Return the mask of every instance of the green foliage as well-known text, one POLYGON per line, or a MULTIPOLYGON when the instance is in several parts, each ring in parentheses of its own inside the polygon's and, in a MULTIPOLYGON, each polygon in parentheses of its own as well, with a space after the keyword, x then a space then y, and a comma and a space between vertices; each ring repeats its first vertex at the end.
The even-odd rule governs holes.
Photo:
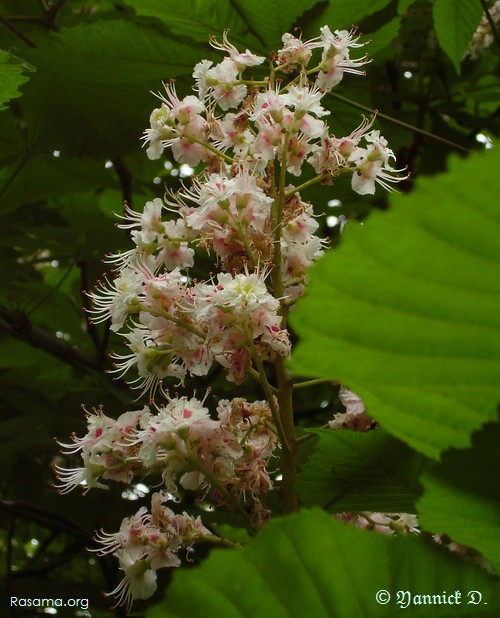
POLYGON ((308 23, 308 33, 314 36, 321 26, 328 24, 331 28, 334 24, 334 29, 350 29, 354 24, 359 25, 367 17, 385 8, 392 0, 374 0, 370 2, 366 2, 363 0, 335 0, 337 1, 320 4, 319 3, 313 12, 312 20, 308 23))
POLYGON ((400 615, 402 609, 396 603, 397 590, 411 590, 415 594, 441 594, 447 590, 481 590, 485 604, 478 606, 467 605, 465 596, 460 605, 446 606, 413 605, 406 609, 407 615, 418 617, 441 615, 446 616, 494 616, 500 606, 498 581, 472 565, 464 563, 444 549, 415 538, 392 538, 345 526, 317 509, 274 520, 244 548, 232 551, 215 550, 203 565, 192 570, 175 573, 165 601, 147 613, 147 618, 201 618, 207 616, 226 618, 256 617, 299 618, 304 616, 350 618, 357 616, 380 616, 385 618, 400 615), (388 605, 378 605, 374 595, 381 589, 390 591, 392 598, 388 605))
POLYGON ((469 434, 487 421, 495 419, 497 402, 500 398, 500 356, 499 309, 500 253, 497 238, 500 231, 500 220, 497 207, 495 171, 500 163, 500 154, 494 150, 487 154, 472 156, 465 161, 451 159, 449 173, 433 179, 420 179, 414 192, 407 196, 392 196, 392 210, 386 214, 374 214, 364 227, 355 225, 346 231, 341 250, 331 252, 312 269, 310 287, 290 319, 301 339, 293 357, 292 368, 300 375, 325 377, 341 381, 363 398, 369 412, 385 429, 427 455, 435 458, 448 446, 463 447, 469 444, 469 434), (317 355, 317 349, 326 345, 329 355, 317 355), (317 321, 317 315, 329 315, 329 320, 317 321))
POLYGON ((498 495, 498 480, 500 473, 500 463, 497 451, 500 438, 500 424, 488 424, 479 432, 473 435, 472 447, 463 451, 451 450, 444 453, 441 462, 420 478, 426 492, 418 503, 421 524, 426 528, 448 536, 463 544, 479 550, 500 574, 500 545, 498 541, 498 518, 500 506, 498 495))
POLYGON ((286 32, 294 25, 304 12, 310 9, 317 4, 316 0, 306 0, 300 3, 292 3, 285 0, 269 0, 266 4, 265 18, 263 20, 262 2, 259 0, 242 1, 240 0, 236 3, 231 3, 251 31, 257 35, 262 41, 267 49, 278 49, 281 43, 281 36, 286 32))
MULTIPOLYGON (((100 527, 113 532, 138 504, 119 499, 122 489, 60 497, 54 489, 53 463, 62 464, 53 436, 65 441, 84 426, 83 402, 88 408, 102 403, 111 417, 135 406, 125 384, 108 379, 109 352, 123 349, 106 325, 91 326, 86 319, 87 298, 80 292, 91 289, 108 266, 101 263, 104 254, 130 248, 128 234, 113 227, 112 212, 121 213, 124 199, 138 211, 147 200, 179 187, 179 178, 157 161, 147 161, 139 140, 164 82, 174 77, 183 96, 195 62, 219 57, 206 45, 210 34, 220 39, 225 28, 236 47, 262 54, 278 49, 284 30, 315 38, 321 25, 349 29, 355 24, 373 44, 365 48, 372 58, 365 78, 347 77, 327 101, 338 136, 350 130, 375 109, 381 110, 377 122, 397 154, 399 168, 408 165, 418 184, 414 194, 395 197, 387 214, 385 197, 354 197, 346 179, 337 179, 333 187, 313 186, 302 194, 319 214, 344 215, 349 221, 341 247, 318 265, 309 297, 295 314, 294 325, 301 338, 294 365, 303 375, 328 375, 357 390, 384 429, 364 435, 326 431, 300 446, 301 469, 299 487, 303 504, 336 509, 416 509, 428 532, 441 532, 480 551, 498 568, 498 550, 495 545, 494 460, 496 425, 470 438, 471 432, 494 418, 498 392, 498 217, 495 197, 498 154, 452 162, 450 176, 424 178, 446 168, 449 152, 483 148, 474 138, 479 132, 494 139, 498 134, 498 64, 493 49, 477 60, 460 61, 480 15, 480 1, 435 2, 424 0, 247 1, 239 0, 160 0, 41 2, 37 0, 0 0, 0 151, 0 516, 1 592, 4 599, 27 590, 34 596, 89 596, 92 616, 110 616, 112 602, 99 594, 115 587, 121 577, 113 561, 88 558, 93 532, 100 527), (443 459, 423 474, 428 462, 420 453, 443 459)), ((402 612, 396 605, 378 606, 373 598, 377 589, 435 592, 478 589, 489 605, 409 608, 410 615, 498 615, 491 580, 484 572, 422 539, 390 539, 347 527, 316 510, 273 522, 251 541, 232 516, 198 511, 212 528, 248 546, 237 550, 215 550, 199 569, 180 569, 164 603, 150 616, 322 616, 390 616, 402 612)), ((295 394, 296 418, 304 428, 324 424, 341 406, 332 387, 324 384, 295 394)), ((223 398, 239 394, 261 400, 259 387, 249 384, 237 390, 216 372, 208 378, 223 398)), ((323 224, 324 236, 337 243, 340 230, 323 224)), ((208 382, 192 380, 187 387, 204 392, 208 382)))
POLYGON ((64 29, 61 33, 49 37, 28 56, 38 67, 36 78, 25 88, 27 120, 30 124, 43 113, 47 121, 37 127, 37 139, 45 145, 71 155, 115 158, 137 148, 138 140, 144 128, 145 117, 144 110, 152 106, 150 90, 159 91, 161 82, 191 73, 193 65, 203 57, 203 50, 170 39, 157 27, 126 20, 105 20, 64 29), (84 122, 85 130, 76 130, 79 122, 84 122))
POLYGON ((225 28, 231 31, 232 40, 237 41, 245 36, 248 31, 238 11, 234 10, 229 1, 225 0, 215 3, 204 3, 197 0, 189 0, 180 4, 172 0, 135 0, 130 5, 138 15, 155 17, 162 21, 171 33, 178 37, 186 37, 198 42, 205 47, 211 34, 220 38, 225 28))
POLYGON ((197 0, 189 0, 180 4, 174 0, 136 0, 127 4, 139 15, 157 17, 175 37, 186 37, 205 46, 209 36, 216 36, 221 40, 223 31, 228 29, 232 41, 235 45, 248 46, 253 50, 268 52, 270 46, 280 46, 282 34, 288 30, 304 12, 318 3, 314 0, 305 0, 299 3, 291 3, 284 0, 270 0, 266 5, 265 16, 262 11, 262 4, 259 0, 235 1, 224 0, 216 2, 208 3, 197 0))
POLYGON ((7 52, 0 50, 0 110, 5 109, 7 102, 20 96, 19 86, 27 81, 30 77, 23 72, 35 70, 29 64, 7 52))
POLYGON ((436 0, 433 9, 435 29, 437 35, 441 46, 451 59, 458 73, 460 70, 460 63, 474 32, 478 25, 482 15, 482 4, 477 0, 436 0))
POLYGON ((381 430, 367 432, 335 431, 325 429, 317 431, 319 439, 312 455, 307 461, 298 477, 298 490, 302 503, 307 506, 319 505, 333 512, 342 512, 375 511, 388 513, 399 512, 415 512, 415 502, 420 493, 420 489, 417 479, 425 465, 425 458, 411 450, 403 443, 393 438, 381 430))

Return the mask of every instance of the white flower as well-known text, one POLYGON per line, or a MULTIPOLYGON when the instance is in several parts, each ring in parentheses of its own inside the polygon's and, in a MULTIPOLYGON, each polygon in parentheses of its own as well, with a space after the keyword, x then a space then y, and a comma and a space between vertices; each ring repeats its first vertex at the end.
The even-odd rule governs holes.
POLYGON ((146 327, 133 329, 124 335, 128 341, 127 345, 131 349, 131 354, 112 354, 112 358, 118 361, 110 372, 115 374, 119 377, 123 377, 132 367, 136 366, 139 376, 129 383, 132 388, 140 389, 144 392, 150 392, 153 397, 161 379, 168 376, 177 377, 183 380, 187 372, 182 365, 174 362, 176 360, 175 351, 168 345, 157 345, 146 327))
POLYGON ((265 284, 265 278, 258 273, 244 274, 236 274, 234 277, 227 273, 219 273, 217 276, 217 291, 211 301, 215 307, 220 307, 224 309, 233 309, 238 315, 249 314, 260 308, 266 307, 269 311, 276 311, 279 307, 279 301, 269 293, 265 284))
POLYGON ((88 463, 83 467, 70 469, 66 469, 59 466, 55 466, 55 470, 57 479, 61 484, 55 486, 60 494, 63 495, 78 487, 83 488, 85 493, 92 488, 109 489, 106 485, 99 483, 97 479, 101 477, 106 467, 100 465, 92 466, 88 463))
POLYGON ((334 48, 336 52, 346 56, 349 54, 349 48, 359 48, 365 46, 367 43, 358 43, 360 36, 356 36, 355 28, 350 31, 344 30, 335 30, 333 34, 328 26, 326 25, 320 28, 321 35, 320 39, 325 49, 334 48))
POLYGON ((174 126, 175 122, 171 115, 171 111, 164 102, 161 107, 153 110, 150 117, 150 128, 145 130, 143 138, 145 144, 150 144, 146 151, 148 158, 153 160, 159 158, 163 152, 164 148, 164 141, 171 139, 175 134, 174 126))
POLYGON ((92 299, 93 307, 89 312, 93 323, 100 323, 105 321, 110 318, 112 322, 111 331, 117 331, 123 326, 128 314, 139 312, 140 301, 139 297, 142 291, 143 276, 133 268, 129 267, 124 267, 116 278, 111 282, 105 277, 105 284, 100 282, 94 291, 87 295, 92 299))
POLYGON ((320 102, 325 93, 314 87, 310 88, 306 86, 301 86, 291 85, 287 93, 281 95, 281 99, 285 104, 294 107, 296 118, 303 118, 306 113, 313 114, 317 116, 321 116, 330 115, 329 111, 324 110, 320 103, 320 102))
POLYGON ((151 425, 157 433, 161 434, 175 432, 183 434, 194 424, 201 425, 210 420, 210 415, 208 409, 204 407, 202 402, 193 397, 189 401, 186 396, 181 398, 172 398, 167 405, 158 409, 158 415, 151 421, 151 425))
POLYGON ((209 89, 208 79, 207 75, 208 71, 212 66, 213 62, 205 59, 195 65, 192 75, 196 82, 196 90, 200 98, 204 98, 209 89))
POLYGON ((254 105, 253 112, 250 116, 250 120, 255 121, 265 115, 269 115, 275 123, 281 123, 283 119, 283 111, 285 107, 285 102, 282 95, 279 94, 279 87, 277 86, 274 88, 270 88, 263 92, 258 92, 254 105))
POLYGON ((124 573, 124 578, 116 588, 105 596, 113 596, 117 598, 117 605, 125 605, 129 612, 135 599, 146 599, 153 595, 157 587, 157 579, 156 572, 150 568, 148 560, 134 560, 126 550, 120 550, 115 552, 120 564, 120 568, 124 573))
POLYGON ((346 408, 347 413, 350 415, 357 415, 361 414, 365 412, 365 407, 363 402, 360 397, 353 392, 343 386, 341 386, 339 393, 339 398, 340 400, 346 408))
POLYGON ((223 33, 223 43, 219 43, 214 37, 210 37, 210 44, 215 49, 228 52, 231 60, 233 61, 239 73, 242 72, 245 68, 262 64, 265 60, 265 57, 261 57, 254 54, 247 49, 244 53, 240 53, 235 46, 229 43, 227 36, 227 29, 223 33))
POLYGON ((379 184, 385 189, 389 191, 393 190, 389 183, 396 183, 406 179, 408 175, 400 176, 396 175, 406 170, 402 169, 394 169, 390 164, 390 159, 395 160, 395 156, 392 150, 387 147, 387 141, 380 134, 379 130, 374 130, 364 135, 365 139, 368 144, 367 148, 357 147, 354 148, 348 158, 348 162, 353 162, 355 166, 351 184, 354 191, 362 195, 375 193, 375 183, 379 184))
POLYGON ((333 420, 328 423, 331 429, 341 429, 348 428, 357 431, 366 431, 372 424, 372 419, 366 413, 363 401, 353 392, 341 385, 339 396, 340 400, 346 408, 346 412, 342 414, 337 414, 333 420))
POLYGON ((282 37, 283 47, 278 52, 276 63, 279 65, 285 65, 281 67, 285 72, 289 72, 295 69, 296 65, 299 65, 305 67, 308 63, 312 55, 312 51, 317 45, 318 38, 305 42, 289 33, 285 33, 282 37))
POLYGON ((342 80, 344 73, 364 75, 364 71, 359 70, 360 67, 369 62, 366 55, 357 59, 351 59, 349 56, 349 49, 362 47, 366 43, 358 43, 359 37, 355 37, 355 31, 337 30, 332 34, 328 26, 321 27, 321 40, 324 48, 320 65, 321 69, 317 78, 317 86, 324 91, 329 91, 334 87, 342 80))
POLYGON ((238 106, 246 96, 247 90, 246 85, 238 84, 239 78, 239 71, 235 62, 230 58, 225 58, 221 63, 212 67, 211 61, 204 60, 196 65, 194 69, 193 76, 197 83, 197 91, 200 97, 207 96, 218 104, 222 110, 227 110, 238 106))
POLYGON ((118 228, 127 229, 140 228, 141 234, 141 243, 150 243, 156 240, 159 234, 164 233, 164 226, 162 222, 161 217, 163 206, 162 199, 156 198, 151 201, 147 201, 142 212, 133 211, 126 203, 124 208, 125 212, 125 216, 117 215, 125 222, 118 224, 118 228))

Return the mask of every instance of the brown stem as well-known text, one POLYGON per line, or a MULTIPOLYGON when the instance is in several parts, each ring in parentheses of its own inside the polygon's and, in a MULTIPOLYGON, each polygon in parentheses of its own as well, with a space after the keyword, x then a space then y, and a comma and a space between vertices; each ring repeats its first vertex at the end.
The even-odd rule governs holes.
POLYGON ((12 24, 10 22, 7 18, 0 16, 0 23, 3 23, 12 33, 29 46, 36 49, 37 46, 32 40, 21 31, 12 24))
POLYGON ((99 360, 87 356, 69 344, 44 330, 29 320, 25 313, 20 311, 10 311, 0 305, 0 332, 2 331, 6 334, 22 341, 34 347, 41 349, 62 361, 80 369, 93 370, 99 370, 99 360))
MULTIPOLYGON (((93 343, 101 363, 103 363, 106 357, 106 347, 104 340, 101 340, 97 329, 94 323, 90 319, 85 319, 86 331, 93 343)), ((85 259, 81 259, 76 263, 80 270, 80 279, 82 290, 86 291, 89 287, 88 268, 87 262, 85 259)), ((86 293, 82 292, 82 300, 85 312, 88 314, 92 308, 89 297, 86 293)), ((109 336, 107 329, 106 331, 106 344, 109 336)))
POLYGON ((113 159, 112 162, 120 183, 123 199, 124 204, 127 204, 129 208, 132 208, 132 175, 130 171, 121 158, 119 157, 113 159))

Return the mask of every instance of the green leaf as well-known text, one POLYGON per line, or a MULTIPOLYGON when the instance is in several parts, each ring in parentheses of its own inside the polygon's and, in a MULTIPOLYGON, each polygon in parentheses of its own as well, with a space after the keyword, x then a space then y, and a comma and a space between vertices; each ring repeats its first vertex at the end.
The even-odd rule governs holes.
POLYGON ((372 58, 376 59, 376 55, 385 48, 398 36, 401 18, 397 17, 384 24, 381 28, 370 34, 372 41, 366 48, 366 50, 372 58))
POLYGON ((417 478, 425 462, 425 458, 409 449, 407 445, 395 439, 381 430, 366 432, 343 431, 323 429, 315 431, 319 436, 319 440, 313 453, 298 476, 297 488, 302 502, 305 506, 320 505, 332 512, 355 511, 404 512, 415 512, 415 501, 421 493, 417 478))
POLYGON ((405 13, 410 6, 417 1, 415 0, 399 0, 398 5, 398 12, 400 15, 405 13))
POLYGON ((483 12, 480 0, 436 0, 433 9, 434 24, 437 37, 442 48, 450 58, 458 73, 460 69, 460 62, 475 31, 480 21, 483 12))
POLYGON ((168 30, 177 37, 187 37, 195 41, 207 45, 210 35, 216 36, 220 39, 224 30, 228 30, 231 42, 236 45, 258 45, 263 43, 251 34, 248 26, 242 18, 239 6, 228 0, 214 0, 210 1, 188 0, 181 2, 177 0, 134 0, 130 5, 138 15, 155 17, 161 20, 168 30))
POLYGON ((25 110, 28 126, 35 126, 38 132, 37 141, 61 151, 63 156, 70 154, 95 156, 101 159, 114 158, 139 147, 141 134, 147 126, 150 113, 159 104, 150 91, 162 90, 162 82, 185 75, 191 75, 194 64, 205 55, 203 50, 172 40, 160 28, 133 22, 117 20, 78 25, 51 36, 36 49, 29 52, 30 59, 38 68, 34 78, 25 86, 25 110))
POLYGON ((480 551, 500 574, 500 544, 498 540, 498 523, 500 519, 500 503, 498 495, 498 480, 500 476, 500 460, 498 456, 498 445, 500 441, 500 424, 486 424, 483 430, 473 435, 473 447, 464 451, 452 450, 445 452, 440 463, 435 465, 429 472, 421 477, 425 491, 418 503, 421 527, 436 533, 445 534, 455 541, 480 551))
MULTIPOLYGON (((102 186, 111 186, 114 181, 114 175, 104 168, 104 161, 99 162, 87 157, 75 157, 67 156, 65 152, 59 157, 52 155, 40 153, 26 153, 26 155, 16 158, 10 166, 5 166, 0 172, 0 182, 3 182, 3 189, 0 193, 0 204, 3 214, 20 205, 32 204, 48 197, 58 196, 78 191, 85 191, 90 194, 102 186)), ((57 141, 64 142, 65 137, 57 141)))
MULTIPOLYGON (((401 616, 401 609, 396 603, 397 590, 409 590, 415 594, 452 594, 457 590, 480 590, 487 605, 476 606, 450 605, 439 607, 439 616, 474 615, 489 616, 499 606, 497 581, 473 565, 465 563, 444 549, 420 538, 393 538, 343 525, 322 511, 301 511, 289 517, 274 520, 245 547, 237 550, 215 550, 201 567, 175 573, 165 601, 147 612, 147 618, 204 618, 211 615, 220 618, 302 618, 306 616, 348 618, 359 616, 401 616), (390 591, 392 598, 388 605, 377 605, 375 594, 381 589, 390 591)), ((405 616, 436 616, 436 606, 410 606, 405 616)))
POLYGON ((0 110, 4 109, 8 106, 4 105, 9 101, 22 95, 17 87, 29 80, 29 76, 24 73, 27 71, 33 71, 36 69, 19 58, 3 50, 0 50, 0 110))
POLYGON ((320 26, 327 24, 332 31, 344 28, 349 29, 354 25, 360 24, 363 19, 385 8, 392 0, 373 0, 369 2, 365 0, 337 0, 333 2, 321 3, 308 14, 309 20, 303 25, 305 33, 304 39, 311 37, 318 36, 320 26))
POLYGON ((263 18, 263 8, 261 0, 240 0, 234 5, 238 6, 238 11, 242 16, 253 32, 257 33, 267 46, 274 46, 275 52, 282 45, 281 38, 283 34, 290 31, 291 27, 295 24, 298 17, 318 3, 318 0, 302 0, 299 2, 290 2, 287 0, 267 0, 265 10, 265 18, 263 18))
POLYGON ((301 339, 294 352, 291 366, 298 375, 323 377, 339 381, 362 397, 369 413, 388 431, 425 454, 435 458, 445 448, 469 446, 469 433, 496 417, 496 406, 500 396, 500 216, 497 200, 497 174, 500 163, 500 152, 496 149, 464 160, 452 159, 450 172, 433 178, 421 178, 412 194, 392 196, 392 210, 387 213, 374 213, 364 226, 352 225, 347 227, 339 250, 331 251, 311 270, 311 285, 289 318, 301 339))

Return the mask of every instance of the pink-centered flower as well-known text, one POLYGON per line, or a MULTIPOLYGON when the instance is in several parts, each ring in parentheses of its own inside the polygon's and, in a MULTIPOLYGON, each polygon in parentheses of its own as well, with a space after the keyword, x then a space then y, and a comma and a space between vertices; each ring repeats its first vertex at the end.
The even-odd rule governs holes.
POLYGON ((210 45, 215 49, 226 52, 228 53, 230 58, 233 62, 240 73, 246 69, 244 68, 260 65, 265 61, 265 57, 255 55, 248 49, 244 52, 240 53, 235 46, 230 43, 227 36, 228 31, 226 29, 223 33, 223 42, 219 43, 215 37, 210 37, 210 45))

